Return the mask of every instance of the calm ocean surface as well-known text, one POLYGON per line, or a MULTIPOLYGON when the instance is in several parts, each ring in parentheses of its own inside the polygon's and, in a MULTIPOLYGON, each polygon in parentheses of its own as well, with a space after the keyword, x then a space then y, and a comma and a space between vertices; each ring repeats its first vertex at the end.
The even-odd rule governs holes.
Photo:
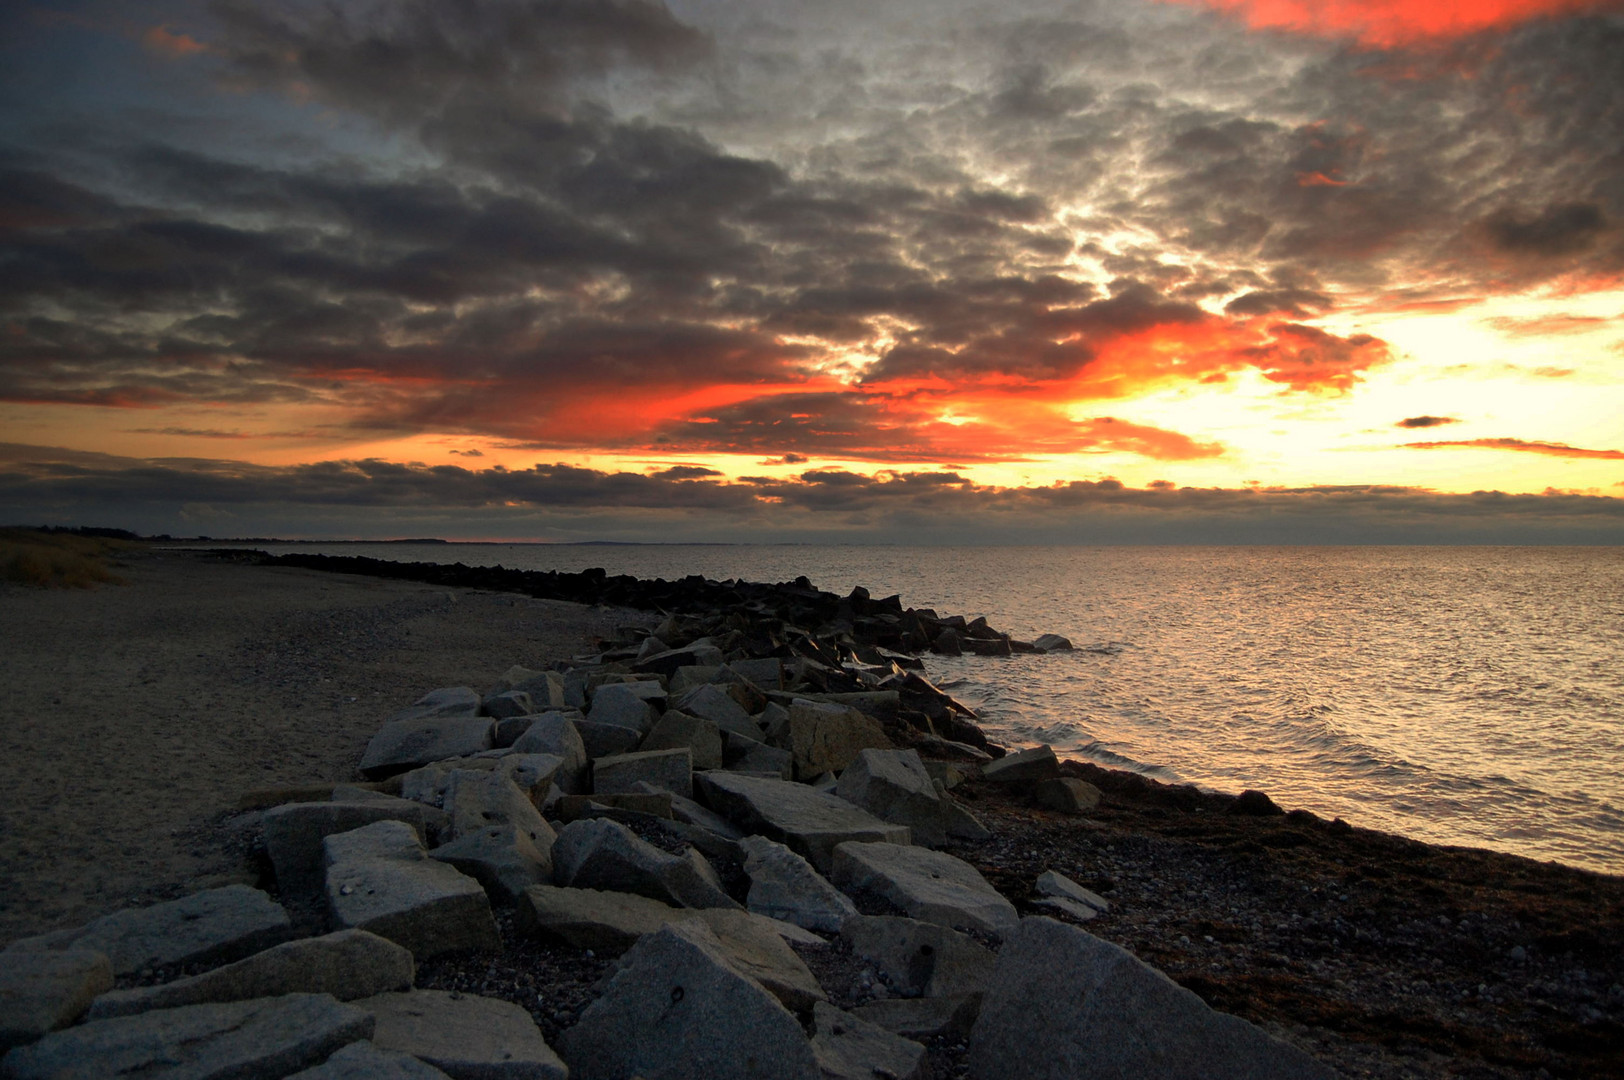
POLYGON ((820 588, 842 593, 861 583, 877 596, 900 592, 905 605, 987 617, 995 627, 1028 638, 1049 630, 1069 636, 1083 652, 1009 658, 927 658, 927 675, 977 710, 990 736, 1009 745, 1051 744, 1063 754, 1221 790, 1264 789, 1282 805, 1435 842, 1478 846, 1624 874, 1624 548, 1030 547, 386 545, 277 546, 394 559, 573 571, 595 566, 640 577, 789 580, 804 573, 820 588))

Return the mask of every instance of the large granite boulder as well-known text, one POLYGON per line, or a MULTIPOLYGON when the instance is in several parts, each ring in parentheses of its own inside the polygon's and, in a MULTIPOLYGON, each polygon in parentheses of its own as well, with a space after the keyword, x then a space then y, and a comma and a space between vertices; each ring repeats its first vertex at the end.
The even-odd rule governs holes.
POLYGON ((749 911, 811 929, 837 933, 848 918, 857 915, 857 909, 850 899, 831 884, 804 859, 786 846, 758 835, 741 839, 737 844, 744 856, 743 869, 751 881, 746 903, 749 911))
POLYGON ((912 749, 870 749, 862 750, 840 776, 835 791, 837 795, 887 821, 908 826, 914 843, 934 847, 945 845, 948 836, 946 806, 917 752, 912 749))
POLYGON ((14 1046, 31 1042, 51 1031, 66 1027, 85 1014, 95 997, 113 988, 112 964, 104 953, 90 949, 38 950, 17 949, 0 954, 0 1053, 14 1046))
POLYGON ((115 912, 79 927, 19 940, 11 945, 4 955, 25 950, 91 950, 106 955, 115 976, 128 975, 145 968, 174 964, 215 965, 229 962, 287 940, 294 933, 288 913, 265 893, 241 884, 204 891, 161 904, 115 912))
POLYGON ((1001 783, 1035 783, 1059 777, 1059 762, 1052 748, 1048 744, 1009 754, 982 766, 983 779, 1001 783))
POLYGON ((567 793, 579 793, 587 790, 587 772, 590 760, 581 736, 575 725, 575 717, 567 713, 555 711, 536 715, 525 732, 511 745, 515 754, 553 754, 561 758, 562 762, 554 778, 560 789, 567 793))
POLYGON ((504 772, 457 769, 449 775, 445 786, 444 809, 450 819, 450 840, 499 825, 512 825, 526 835, 535 846, 545 849, 550 847, 556 835, 526 791, 522 791, 504 772))
POLYGON ((998 938, 1014 930, 1021 921, 1013 906, 992 887, 973 866, 953 856, 910 845, 846 842, 835 849, 830 880, 846 891, 862 890, 882 897, 915 918, 954 928, 966 927, 998 938))
POLYGON ((296 1073, 286 1080, 452 1080, 445 1073, 412 1056, 392 1051, 381 1050, 371 1042, 363 1041, 350 1044, 335 1052, 322 1064, 296 1073))
POLYGON ((636 730, 640 736, 650 730, 659 715, 659 711, 651 702, 664 699, 664 691, 655 683, 611 683, 600 686, 594 693, 586 719, 595 724, 609 724, 636 730))
POLYGON ((335 926, 365 929, 408 948, 419 961, 457 949, 499 949, 500 943, 487 895, 480 883, 444 863, 430 859, 414 831, 403 823, 383 820, 350 832, 330 836, 324 841, 327 863, 326 896, 335 926))
POLYGON ((413 991, 388 993, 356 1002, 357 1006, 371 1013, 377 1025, 371 1041, 382 1049, 407 1054, 434 1066, 453 1078, 478 1078, 482 1080, 566 1080, 569 1070, 548 1045, 527 1011, 511 1002, 470 994, 428 990, 413 991))
POLYGON ((941 925, 909 918, 859 915, 845 922, 840 933, 855 955, 865 958, 884 974, 892 988, 908 996, 938 998, 978 994, 985 991, 994 967, 995 954, 968 936, 941 925))
POLYGON ((879 722, 854 708, 830 703, 797 701, 789 709, 786 748, 793 754, 796 776, 801 779, 809 779, 826 772, 840 772, 850 764, 861 750, 869 748, 887 749, 892 745, 879 722))
POLYGON ((638 785, 647 784, 685 798, 691 797, 693 764, 690 750, 685 746, 674 749, 652 749, 600 758, 593 761, 592 778, 594 794, 613 794, 639 790, 638 785))
POLYGON ((301 802, 284 804, 267 810, 262 818, 266 847, 279 889, 290 897, 318 896, 325 880, 325 863, 322 844, 327 836, 353 830, 377 821, 392 820, 405 822, 425 839, 429 836, 424 804, 412 799, 374 800, 370 798, 327 802, 301 802))
MULTIPOLYGON (((529 886, 548 883, 552 879, 551 844, 539 845, 532 834, 513 824, 500 824, 464 834, 456 839, 429 852, 429 857, 449 865, 478 881, 493 901, 512 904, 529 886)), ((547 836, 555 836, 549 826, 547 836)))
POLYGON ((11 1050, 0 1063, 0 1074, 11 1080, 104 1080, 165 1077, 230 1080, 275 1080, 320 1062, 344 1045, 371 1037, 375 1025, 370 1013, 325 995, 293 994, 220 1004, 202 1004, 93 1021, 47 1035, 37 1043, 11 1050))
POLYGON ((813 1009, 815 1030, 811 1043, 824 1080, 872 1080, 877 1076, 891 1080, 925 1080, 929 1076, 926 1047, 824 1002, 818 1002, 813 1009))
POLYGON ((482 714, 498 720, 534 714, 536 709, 531 697, 526 691, 508 690, 487 695, 483 701, 481 710, 482 714))
POLYGON ((640 748, 647 751, 686 748, 690 751, 692 767, 696 769, 715 769, 723 766, 723 740, 720 730, 714 722, 672 708, 665 713, 641 742, 640 748))
POLYGON ((559 1039, 559 1051, 570 1066, 573 1080, 622 1080, 633 1075, 648 1080, 820 1080, 819 1064, 796 1017, 758 983, 738 970, 713 933, 701 925, 686 921, 644 936, 624 957, 603 993, 559 1039))
POLYGON ((1041 916, 1026 918, 1002 947, 970 1041, 970 1072, 981 1080, 1068 1080, 1079 1075, 1113 1079, 1245 1077, 1249 1080, 1331 1080, 1337 1074, 1308 1055, 1236 1017, 1214 1011, 1193 994, 1122 949, 1077 928, 1041 916))
POLYGON ((732 731, 760 740, 763 736, 762 730, 742 705, 722 687, 713 683, 708 683, 694 688, 675 700, 674 705, 677 710, 711 721, 722 731, 732 731))
POLYGON ((465 716, 435 716, 391 721, 383 726, 371 739, 359 765, 360 772, 370 779, 380 779, 440 760, 472 755, 493 747, 495 721, 491 717, 465 716))
POLYGON ((697 783, 711 807, 744 828, 781 842, 808 859, 819 871, 828 872, 837 845, 849 841, 882 841, 905 845, 911 841, 908 827, 887 823, 835 795, 814 790, 806 785, 778 779, 715 771, 698 775, 697 783))
POLYGON ((552 849, 555 883, 561 886, 635 893, 682 907, 739 907, 704 870, 689 859, 665 852, 640 839, 621 823, 603 818, 581 818, 563 827, 552 849))
POLYGON ((195 976, 161 984, 102 993, 91 1006, 91 1020, 203 1003, 219 1003, 280 996, 292 993, 327 994, 344 1001, 411 987, 415 968, 412 955, 405 947, 364 930, 349 929, 317 937, 286 942, 234 963, 195 976))

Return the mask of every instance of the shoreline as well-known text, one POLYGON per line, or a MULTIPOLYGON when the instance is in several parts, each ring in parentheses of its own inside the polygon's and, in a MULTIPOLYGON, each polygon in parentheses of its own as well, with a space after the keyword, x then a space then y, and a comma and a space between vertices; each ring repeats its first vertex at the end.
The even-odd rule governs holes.
MULTIPOLYGON (((625 625, 650 625, 657 616, 469 589, 207 560, 188 554, 138 551, 119 569, 133 584, 85 593, 4 592, 0 597, 9 636, 26 644, 9 658, 4 751, 14 796, 2 817, 0 941, 255 874, 233 807, 247 788, 344 779, 382 717, 435 685, 483 685, 515 662, 541 666, 625 625)), ((1133 951, 1214 1005, 1282 1033, 1354 1076, 1624 1076, 1624 878, 1475 849, 1446 848, 1298 814, 1253 817, 1231 812, 1236 800, 1076 762, 1067 771, 1102 788, 1106 799, 1085 817, 1060 816, 1000 787, 973 779, 956 791, 994 831, 994 840, 951 846, 1027 913, 1033 876, 1052 865, 1111 899, 1113 910, 1086 928, 1133 951)), ((465 972, 427 972, 454 984, 465 972)))

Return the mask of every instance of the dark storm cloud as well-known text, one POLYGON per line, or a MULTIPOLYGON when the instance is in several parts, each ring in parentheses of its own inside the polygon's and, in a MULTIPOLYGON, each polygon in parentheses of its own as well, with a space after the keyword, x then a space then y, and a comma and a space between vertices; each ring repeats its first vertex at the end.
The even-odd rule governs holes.
POLYGON ((1493 244, 1503 252, 1541 256, 1559 256, 1582 252, 1591 246, 1606 227, 1606 221, 1600 207, 1593 203, 1566 203, 1548 207, 1532 215, 1509 209, 1499 211, 1485 219, 1484 226, 1493 244))
POLYGON ((951 471, 857 473, 823 468, 783 480, 761 477, 732 483, 584 469, 558 464, 511 470, 396 464, 365 460, 278 467, 195 460, 148 461, 0 443, 0 520, 84 524, 130 523, 151 531, 176 532, 197 519, 241 524, 240 534, 275 534, 275 522, 324 521, 328 535, 385 536, 413 521, 451 538, 482 529, 569 525, 578 530, 585 513, 598 531, 658 527, 666 537, 747 537, 822 536, 853 528, 870 537, 917 543, 922 535, 944 543, 1039 535, 1049 542, 1350 542, 1353 538, 1392 542, 1616 542, 1624 532, 1624 499, 1569 494, 1509 495, 1494 491, 1448 496, 1413 488, 1371 486, 1221 489, 1177 488, 1161 482, 1138 490, 1109 479, 1010 489, 980 486, 951 471))
POLYGON ((1402 419, 1396 426, 1408 429, 1425 429, 1460 422, 1457 418, 1425 415, 1402 419))

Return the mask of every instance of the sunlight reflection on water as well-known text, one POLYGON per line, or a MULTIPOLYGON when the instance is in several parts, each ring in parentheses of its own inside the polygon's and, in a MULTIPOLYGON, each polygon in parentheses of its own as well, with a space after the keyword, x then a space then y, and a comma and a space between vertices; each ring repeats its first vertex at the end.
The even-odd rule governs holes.
POLYGON ((1053 630, 1088 648, 1067 655, 928 660, 930 676, 977 709, 990 735, 1009 744, 1051 743, 1062 753, 1225 790, 1260 787, 1284 805, 1437 842, 1482 846, 1617 873, 1624 872, 1624 564, 1618 548, 1255 548, 1138 547, 928 548, 821 546, 298 545, 297 550, 538 569, 578 570, 593 566, 642 577, 789 580, 803 573, 820 587, 842 593, 861 583, 876 596, 899 592, 907 605, 987 617, 993 625, 1025 638, 1053 630))

